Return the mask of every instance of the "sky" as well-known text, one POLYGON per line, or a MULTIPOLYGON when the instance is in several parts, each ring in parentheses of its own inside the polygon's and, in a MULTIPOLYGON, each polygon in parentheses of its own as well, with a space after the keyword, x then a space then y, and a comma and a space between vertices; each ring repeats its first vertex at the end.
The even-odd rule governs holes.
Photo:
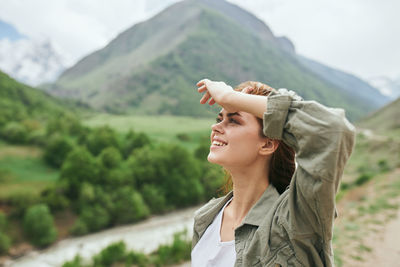
MULTIPOLYGON (((400 17, 397 13, 400 9, 400 1, 395 0, 241 0, 228 0, 252 13, 265 22, 276 36, 286 36, 294 43, 297 53, 324 64, 350 73, 364 79, 368 79, 380 76, 385 76, 393 79, 400 76, 400 17)), ((70 58, 70 62, 75 62, 84 56, 103 47, 120 33, 135 24, 151 17, 177 0, 42 0, 0 0, 0 19, 11 24, 23 35, 36 40, 51 40, 59 51, 70 58)))

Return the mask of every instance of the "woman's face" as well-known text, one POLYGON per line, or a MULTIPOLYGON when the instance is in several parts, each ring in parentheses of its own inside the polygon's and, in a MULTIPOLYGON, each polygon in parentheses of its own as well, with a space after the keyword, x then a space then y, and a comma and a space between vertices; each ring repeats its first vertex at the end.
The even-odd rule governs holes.
POLYGON ((227 114, 227 113, 223 108, 216 118, 216 123, 212 125, 212 129, 210 137, 211 141, 210 151, 208 155, 207 160, 212 163, 218 164, 227 168, 231 167, 236 168, 242 168, 250 165, 260 156, 259 151, 267 139, 259 136, 260 126, 255 116, 247 112, 239 111, 227 114), (214 143, 214 141, 219 139, 224 145, 214 143))

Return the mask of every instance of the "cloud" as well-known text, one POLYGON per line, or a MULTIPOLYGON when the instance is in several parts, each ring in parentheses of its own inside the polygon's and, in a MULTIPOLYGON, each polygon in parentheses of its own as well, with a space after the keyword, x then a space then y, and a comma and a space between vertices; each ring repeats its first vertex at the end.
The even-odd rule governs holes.
POLYGON ((86 54, 103 47, 120 32, 138 22, 146 19, 148 14, 144 0, 134 1, 126 0, 104 1, 87 0, 83 1, 71 0, 59 0, 55 1, 47 0, 37 0, 33 1, 19 0, 8 1, 2 0, 0 4, 2 7, 0 10, 0 17, 4 20, 12 24, 22 33, 34 39, 50 39, 63 49, 67 53, 76 60, 86 54))

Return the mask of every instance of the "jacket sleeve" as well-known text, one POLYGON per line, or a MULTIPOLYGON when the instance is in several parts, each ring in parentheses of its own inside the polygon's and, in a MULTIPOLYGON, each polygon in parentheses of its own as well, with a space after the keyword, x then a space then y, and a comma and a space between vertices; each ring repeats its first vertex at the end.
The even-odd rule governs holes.
POLYGON ((263 115, 263 132, 268 137, 281 140, 295 150, 297 166, 289 187, 287 206, 288 211, 287 220, 292 238, 316 234, 324 244, 332 239, 333 222, 336 214, 335 203, 335 196, 338 189, 338 185, 346 163, 352 152, 355 140, 355 127, 346 119, 344 110, 339 108, 329 108, 315 101, 305 101, 293 91, 282 88, 270 93, 267 99, 267 109, 263 115))

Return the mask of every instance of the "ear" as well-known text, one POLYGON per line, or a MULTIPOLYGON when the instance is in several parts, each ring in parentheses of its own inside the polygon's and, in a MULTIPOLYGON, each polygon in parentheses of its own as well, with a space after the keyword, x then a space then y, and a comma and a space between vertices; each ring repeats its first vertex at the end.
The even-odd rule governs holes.
POLYGON ((279 141, 275 139, 265 138, 265 141, 264 141, 262 146, 260 150, 260 154, 263 155, 270 155, 274 153, 279 146, 279 141))

